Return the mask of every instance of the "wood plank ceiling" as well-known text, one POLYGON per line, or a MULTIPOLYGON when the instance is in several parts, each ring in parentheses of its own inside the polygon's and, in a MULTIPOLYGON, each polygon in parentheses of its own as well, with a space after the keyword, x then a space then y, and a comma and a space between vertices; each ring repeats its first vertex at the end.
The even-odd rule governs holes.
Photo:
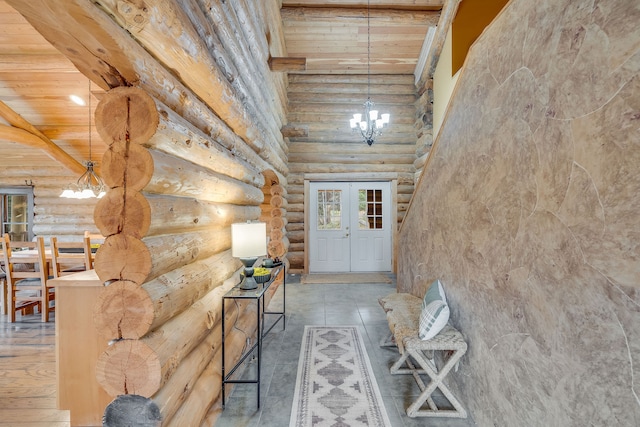
MULTIPOLYGON (((77 161, 83 162, 89 159, 89 125, 90 116, 88 104, 89 80, 79 72, 71 62, 35 31, 27 21, 4 1, 0 1, 0 100, 9 108, 34 126, 77 161), (88 105, 80 106, 70 100, 70 95, 79 96, 88 105)), ((47 167, 59 167, 63 173, 70 174, 61 164, 45 154, 43 150, 25 146, 5 138, 0 140, 0 167, 22 165, 36 168, 47 167)), ((92 158, 95 160, 100 158, 105 148, 93 126, 92 128, 92 158)), ((0 116, 0 126, 10 126, 9 122, 0 116)), ((94 109, 98 99, 93 96, 90 106, 94 109)), ((93 84, 92 91, 99 94, 102 90, 93 84)))
MULTIPOLYGON (((366 74, 368 62, 367 39, 367 15, 369 14, 371 47, 370 54, 370 74, 409 75, 414 73, 428 28, 436 25, 444 0, 370 0, 369 12, 365 0, 281 0, 284 35, 288 57, 307 57, 306 70, 293 73, 331 75, 366 74)), ((73 94, 88 100, 89 82, 68 59, 47 42, 27 21, 4 1, 0 0, 0 101, 34 126, 77 161, 83 162, 89 159, 89 121, 93 118, 88 106, 77 106, 68 97, 73 94)), ((0 116, 0 167, 21 165, 32 167, 60 167, 62 172, 69 173, 59 162, 46 155, 43 150, 17 143, 7 137, 6 128, 11 123, 0 116)), ((92 126, 92 160, 99 160, 106 147, 92 126)), ((93 84, 91 105, 93 110, 103 90, 93 84)))
POLYGON ((305 74, 367 74, 367 53, 368 20, 371 45, 370 54, 370 73, 375 74, 413 74, 428 28, 436 26, 444 0, 371 0, 368 12, 366 0, 282 0, 282 15, 287 52, 290 57, 307 57, 307 65, 305 74))

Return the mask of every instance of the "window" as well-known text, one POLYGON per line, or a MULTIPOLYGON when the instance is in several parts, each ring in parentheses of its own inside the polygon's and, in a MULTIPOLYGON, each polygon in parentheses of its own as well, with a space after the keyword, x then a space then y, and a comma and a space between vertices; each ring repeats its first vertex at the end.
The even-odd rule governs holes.
POLYGON ((382 190, 376 189, 375 190, 361 189, 359 192, 359 229, 383 229, 382 202, 382 190))
POLYGON ((20 241, 30 241, 34 238, 33 231, 33 187, 0 187, 0 208, 2 224, 2 234, 9 233, 11 240, 20 241))
POLYGON ((342 216, 341 195, 343 193, 339 190, 318 190, 317 194, 318 200, 317 230, 341 230, 342 226, 341 222, 342 216))

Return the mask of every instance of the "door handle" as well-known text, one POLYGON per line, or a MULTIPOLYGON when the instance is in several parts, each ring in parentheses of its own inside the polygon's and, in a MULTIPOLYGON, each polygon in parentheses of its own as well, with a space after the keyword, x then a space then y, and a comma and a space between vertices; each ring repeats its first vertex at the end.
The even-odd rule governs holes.
POLYGON ((345 237, 349 237, 349 233, 347 233, 344 237, 347 238, 345 237))

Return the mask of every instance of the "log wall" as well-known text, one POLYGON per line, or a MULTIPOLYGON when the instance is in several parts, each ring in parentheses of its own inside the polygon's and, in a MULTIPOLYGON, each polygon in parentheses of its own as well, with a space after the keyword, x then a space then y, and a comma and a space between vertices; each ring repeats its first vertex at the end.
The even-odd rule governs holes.
POLYGON ((93 221, 93 210, 98 199, 74 199, 60 198, 59 195, 66 186, 76 182, 78 176, 74 176, 51 160, 51 166, 34 168, 20 166, 0 168, 0 186, 33 186, 34 198, 34 209, 33 230, 35 235, 44 237, 47 244, 51 236, 59 237, 61 241, 78 239, 88 230, 92 235, 99 232, 93 221))
MULTIPOLYGON (((288 202, 286 198, 288 146, 280 131, 286 121, 286 76, 269 70, 268 57, 285 57, 278 1, 257 2, 242 0, 230 2, 162 0, 139 7, 137 2, 36 0, 28 3, 12 0, 8 2, 97 85, 107 91, 99 105, 107 111, 96 111, 96 125, 103 140, 110 146, 100 162, 110 189, 101 201, 81 202, 57 198, 60 189, 75 177, 48 179, 49 171, 7 175, 3 182, 19 186, 26 179, 33 181, 36 198, 36 233, 43 234, 98 232, 107 237, 96 257, 96 272, 106 284, 94 311, 97 326, 114 342, 98 361, 97 378, 119 409, 128 406, 133 393, 147 400, 147 406, 157 408, 165 425, 213 425, 220 409, 220 320, 222 295, 239 281, 240 261, 230 256, 230 225, 234 222, 269 218, 270 251, 283 257, 289 245, 286 232, 288 202)), ((238 358, 246 342, 245 330, 252 338, 253 310, 244 304, 228 309, 228 363, 238 358)))
POLYGON ((304 271, 304 187, 305 175, 317 173, 343 175, 347 173, 396 174, 398 183, 397 212, 398 223, 402 221, 412 194, 416 169, 415 165, 416 155, 416 93, 413 76, 372 75, 370 90, 372 100, 379 111, 391 114, 391 122, 372 146, 368 146, 359 136, 350 130, 349 121, 353 114, 362 112, 362 106, 367 96, 367 75, 333 76, 290 74, 288 90, 289 105, 287 134, 289 142, 289 159, 287 224, 286 229, 290 244, 288 256, 293 271, 304 271))

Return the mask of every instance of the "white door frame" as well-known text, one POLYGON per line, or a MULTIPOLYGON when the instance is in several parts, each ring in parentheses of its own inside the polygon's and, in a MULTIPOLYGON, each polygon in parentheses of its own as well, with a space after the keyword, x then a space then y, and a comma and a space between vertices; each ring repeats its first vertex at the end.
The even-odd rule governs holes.
POLYGON ((391 237, 391 266, 392 272, 396 272, 396 246, 398 229, 397 202, 397 191, 398 173, 308 173, 304 175, 304 267, 303 272, 309 274, 309 242, 310 208, 310 182, 323 181, 334 181, 365 182, 376 181, 380 182, 385 181, 390 182, 391 192, 391 222, 392 226, 391 237))

